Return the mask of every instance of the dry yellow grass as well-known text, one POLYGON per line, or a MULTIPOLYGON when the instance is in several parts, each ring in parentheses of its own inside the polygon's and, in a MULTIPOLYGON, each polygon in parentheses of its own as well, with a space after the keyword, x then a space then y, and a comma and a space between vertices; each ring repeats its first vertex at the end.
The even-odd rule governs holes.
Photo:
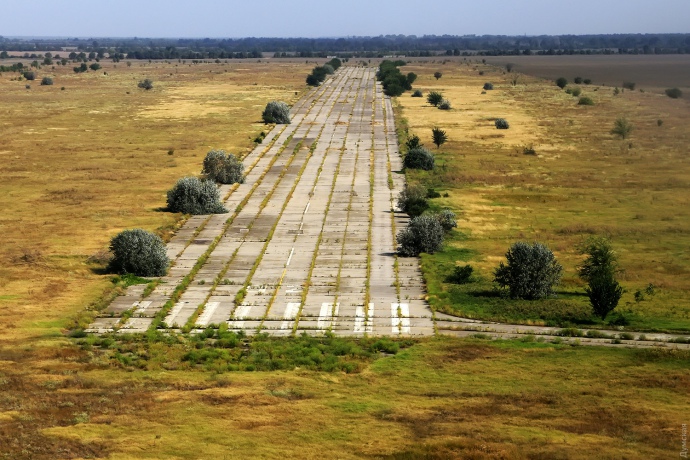
POLYGON ((95 300, 109 283, 106 277, 94 273, 86 258, 108 247, 109 239, 122 229, 139 227, 164 233, 178 222, 179 216, 158 211, 165 206, 165 193, 179 177, 200 173, 202 159, 209 149, 220 148, 243 155, 253 148, 252 139, 265 128, 260 115, 268 100, 295 101, 304 87, 303 80, 309 68, 306 64, 233 62, 222 64, 147 63, 134 61, 133 65, 104 63, 101 71, 75 74, 71 67, 41 68, 29 91, 23 82, 10 80, 16 75, 5 73, 0 80, 4 108, 0 114, 2 133, 0 140, 0 209, 4 210, 0 222, 0 335, 16 338, 30 334, 55 334, 74 315, 95 300), (150 92, 137 88, 138 80, 153 79, 154 87, 150 92), (54 86, 39 86, 42 76, 53 76, 54 86))
POLYGON ((687 161, 687 147, 690 136, 690 113, 687 102, 656 94, 626 91, 615 97, 612 88, 581 85, 583 94, 595 100, 595 106, 579 106, 576 99, 550 82, 521 74, 515 87, 510 80, 517 74, 505 73, 503 68, 456 60, 405 66, 404 71, 418 73, 415 89, 440 91, 452 104, 452 111, 441 111, 426 103, 426 98, 411 98, 407 93, 398 99, 411 134, 418 134, 424 143, 431 146, 431 128, 437 126, 447 131, 450 140, 439 149, 431 148, 437 155, 437 171, 432 175, 421 173, 416 176, 440 190, 447 190, 451 197, 435 200, 442 206, 449 206, 460 213, 459 230, 469 238, 451 242, 451 246, 473 250, 471 262, 487 280, 514 240, 540 241, 548 244, 566 268, 565 290, 581 290, 581 283, 574 274, 580 259, 576 246, 589 235, 610 235, 624 269, 623 284, 627 291, 621 302, 621 308, 637 316, 642 327, 690 329, 690 254, 690 205, 690 166, 687 161), (627 117, 635 127, 630 139, 620 140, 610 133, 616 117, 627 117), (651 283, 657 287, 657 295, 636 303, 632 294, 651 283), (508 119, 511 129, 497 131, 492 120, 498 117, 508 119), (525 155, 522 148, 532 145, 537 155, 525 155), (495 89, 481 93, 484 82, 492 82, 495 89), (433 71, 442 69, 443 77, 436 81, 433 71))

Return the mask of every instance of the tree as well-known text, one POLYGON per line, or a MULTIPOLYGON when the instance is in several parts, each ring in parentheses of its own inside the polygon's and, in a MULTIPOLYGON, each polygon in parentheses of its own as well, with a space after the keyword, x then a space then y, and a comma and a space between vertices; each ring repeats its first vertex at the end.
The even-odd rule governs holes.
POLYGON ((440 92, 432 91, 428 93, 427 98, 427 102, 432 105, 434 106, 438 106, 443 100, 443 96, 440 92))
POLYGON ((116 273, 123 274, 130 273, 139 276, 162 276, 166 273, 169 262, 164 244, 160 237, 143 229, 135 229, 131 230, 125 230, 121 232, 111 240, 110 246, 113 256, 109 264, 109 270, 116 273))
POLYGON ((611 131, 611 134, 618 135, 621 139, 625 139, 629 136, 633 129, 633 125, 624 117, 619 117, 614 123, 614 127, 611 131))
POLYGON ((511 298, 532 300, 544 298, 553 293, 553 287, 559 283, 563 269, 550 249, 544 245, 536 242, 532 245, 524 242, 515 242, 506 254, 507 266, 502 261, 494 273, 494 280, 502 288, 509 288, 511 298))
POLYGON ((457 227, 456 214, 450 210, 450 209, 445 208, 440 213, 434 214, 444 230, 448 232, 457 227))
POLYGON ((442 227, 438 220, 434 216, 422 215, 417 217, 412 218, 407 228, 400 231, 397 236, 397 241, 399 245, 398 251, 400 255, 408 257, 417 256, 423 252, 431 254, 441 249, 443 244, 444 232, 442 227))
POLYGON ((580 253, 587 256, 578 270, 579 277, 588 283, 586 290, 594 313, 603 320, 617 305, 623 293, 623 289, 614 277, 620 272, 616 256, 609 239, 601 237, 594 237, 587 240, 580 249, 580 253))
POLYGON ((220 201, 220 194, 218 188, 214 182, 210 180, 200 180, 195 177, 184 177, 178 181, 172 189, 167 192, 167 204, 169 212, 178 212, 186 214, 198 215, 211 214, 219 214, 229 212, 224 207, 220 201))
POLYGON ((434 156, 425 148, 420 146, 409 150, 402 161, 405 168, 415 169, 432 170, 435 162, 434 156))
POLYGON ((675 99, 682 97, 682 91, 678 88, 670 88, 665 90, 665 94, 669 97, 675 99))
POLYGON ((563 89, 568 83, 567 79, 563 77, 559 77, 556 81, 556 85, 560 88, 563 89))
POLYGON ((437 147, 438 148, 447 141, 448 137, 446 131, 441 129, 437 127, 433 127, 432 130, 432 136, 433 142, 437 147))
POLYGON ((408 84, 411 86, 417 78, 417 76, 415 73, 411 72, 409 72, 406 77, 407 79, 408 84))
POLYGON ((409 137, 405 144, 408 150, 408 151, 414 148, 421 147, 422 145, 420 139, 417 135, 411 135, 413 136, 409 137))
POLYGON ((285 103, 280 101, 270 101, 266 106, 262 114, 262 118, 265 123, 288 124, 291 122, 290 115, 290 110, 289 106, 285 103))
POLYGON ((202 173, 209 179, 222 184, 244 183, 244 178, 243 173, 244 169, 244 165, 236 156, 231 153, 226 154, 225 150, 210 150, 207 154, 203 162, 203 166, 202 173))
POLYGON ((149 90, 153 88, 153 84, 152 80, 148 79, 146 79, 144 80, 139 82, 138 85, 139 88, 142 88, 146 90, 149 90))
POLYGON ((88 69, 88 67, 86 63, 82 63, 79 67, 74 67, 73 70, 76 73, 82 73, 87 71, 88 69))
POLYGON ((434 76, 436 80, 440 79, 442 77, 442 73, 440 71, 436 71, 438 72, 435 72, 433 76, 434 76))
POLYGON ((429 206, 427 199, 427 188, 417 182, 412 184, 406 184, 405 188, 399 193, 397 200, 397 205, 400 210, 408 214, 409 216, 414 217, 421 215, 429 206))
POLYGON ((91 70, 96 71, 100 69, 101 67, 101 65, 97 63, 94 63, 89 66, 89 67, 91 70))

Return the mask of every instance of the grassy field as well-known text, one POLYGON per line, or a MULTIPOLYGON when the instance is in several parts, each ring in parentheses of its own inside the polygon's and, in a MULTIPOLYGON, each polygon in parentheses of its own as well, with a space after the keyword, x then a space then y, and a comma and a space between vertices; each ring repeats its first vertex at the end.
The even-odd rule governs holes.
POLYGON ((436 153, 437 167, 433 173, 410 171, 407 179, 424 183, 449 196, 433 199, 434 206, 454 209, 459 215, 459 226, 443 252, 422 258, 432 306, 439 310, 473 317, 541 324, 600 324, 590 313, 582 282, 576 277, 576 267, 582 259, 577 248, 589 235, 609 236, 624 268, 621 282, 626 291, 618 308, 630 326, 645 330, 690 330, 690 254, 689 169, 686 147, 690 137, 688 103, 656 94, 625 91, 616 96, 609 87, 581 86, 582 94, 593 98, 595 106, 580 106, 577 99, 549 82, 521 74, 505 73, 502 68, 461 61, 440 63, 404 67, 418 74, 417 88, 440 91, 453 103, 452 111, 443 111, 429 105, 424 98, 399 97, 399 116, 410 135, 417 134, 436 153), (493 272, 512 243, 519 240, 546 242, 566 269, 557 298, 538 302, 515 302, 500 297, 492 287, 493 272), (467 263, 475 268, 477 282, 460 286, 443 283, 453 266, 467 263), (630 138, 622 140, 610 134, 615 118, 626 116, 635 126, 630 138), (449 141, 438 150, 431 143, 431 128, 436 126, 447 130, 449 141), (499 117, 509 120, 510 130, 497 130, 492 120, 499 117), (484 82, 493 82, 495 90, 481 92, 484 82), (443 77, 436 81, 432 73, 442 69, 443 77), (532 147, 537 154, 524 154, 525 147, 532 147))
POLYGON ((216 148, 243 155, 253 148, 252 140, 265 128, 260 115, 268 100, 294 101, 304 88, 303 75, 311 67, 305 64, 275 64, 232 61, 218 64, 148 63, 104 63, 101 71, 75 74, 71 66, 39 69, 36 82, 14 81, 16 74, 5 73, 0 79, 4 107, 0 114, 0 174, 3 178, 0 188, 0 292, 0 335, 11 337, 59 333, 68 320, 97 299, 111 281, 97 272, 98 262, 111 237, 123 229, 139 227, 169 235, 181 218, 160 210, 166 205, 165 194, 180 177, 200 173, 202 160, 209 149, 216 148), (154 88, 147 92, 136 85, 146 77, 154 81, 154 88), (54 86, 39 86, 42 76, 53 76, 54 86))
MULTIPOLYGON (((679 453, 690 393, 687 352, 669 349, 635 350, 545 344, 528 337, 522 341, 437 338, 418 341, 245 338, 222 332, 194 338, 151 334, 141 337, 68 338, 66 334, 72 319, 114 287, 110 276, 99 273, 97 261, 112 235, 124 228, 142 227, 168 234, 181 217, 162 212, 166 190, 182 175, 198 173, 203 156, 212 147, 245 154, 263 126, 257 121, 262 107, 271 99, 295 100, 312 64, 239 62, 197 65, 122 62, 95 73, 73 75, 71 68, 38 74, 54 76, 55 86, 42 87, 0 76, 4 107, 0 113, 1 205, 4 212, 0 226, 0 459, 100 458, 121 459, 280 458, 337 458, 406 459, 665 458, 679 453), (152 78, 155 89, 146 92, 135 87, 142 78, 152 78)), ((449 131, 451 141, 440 150, 438 175, 421 178, 450 194, 435 203, 461 211, 461 226, 444 253, 422 259, 433 306, 469 314, 546 321, 533 311, 505 313, 498 308, 520 306, 491 295, 490 272, 514 238, 541 239, 553 246, 569 272, 560 302, 580 310, 585 303, 572 270, 578 259, 572 245, 591 230, 609 229, 626 269, 626 307, 635 310, 635 326, 687 328, 687 189, 681 146, 687 145, 687 112, 651 95, 626 92, 616 98, 599 89, 594 107, 577 107, 572 97, 528 77, 514 89, 500 72, 487 67, 480 78, 472 67, 446 63, 441 81, 433 80, 434 64, 410 68, 420 75, 417 87, 443 89, 455 107, 450 113, 428 108, 405 94, 400 100, 411 130, 429 143, 430 126, 436 124, 449 131), (440 279, 458 260, 473 263, 483 281, 454 290, 440 279), (607 135, 616 115, 627 113, 636 125, 632 147, 607 135), (631 291, 651 283, 657 286, 655 294, 635 303, 631 291), (490 117, 508 117, 512 129, 497 134, 490 117), (539 155, 524 156, 516 146, 533 141, 539 155), (480 95, 484 80, 496 83, 494 93, 480 95)))

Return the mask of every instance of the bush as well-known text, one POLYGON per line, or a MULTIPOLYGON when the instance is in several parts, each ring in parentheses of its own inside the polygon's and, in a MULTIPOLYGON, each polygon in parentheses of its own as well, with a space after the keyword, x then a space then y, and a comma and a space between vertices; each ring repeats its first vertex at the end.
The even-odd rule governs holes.
POLYGON ((579 97, 581 94, 581 89, 579 88, 573 88, 570 93, 573 97, 579 97))
POLYGON ((76 73, 82 73, 87 71, 88 69, 88 67, 86 63, 82 63, 79 67, 74 67, 73 70, 76 73))
POLYGON ((483 89, 488 91, 489 90, 493 90, 494 88, 492 83, 487 82, 487 83, 484 84, 483 89))
POLYGON ((455 266, 453 272, 446 278, 446 282, 456 284, 469 284, 472 280, 473 267, 470 265, 466 265, 463 267, 459 266, 455 266))
POLYGON ((620 271, 618 266, 617 259, 610 242, 607 238, 594 237, 587 240, 580 249, 580 253, 587 256, 578 270, 579 277, 588 283, 586 291, 593 309, 593 313, 603 320, 617 305, 623 293, 622 288, 616 280, 615 275, 620 271))
POLYGON ((614 127, 611 131, 611 134, 617 135, 621 137, 621 139, 625 139, 629 136, 633 129, 633 125, 624 117, 619 117, 614 123, 614 127))
POLYGON ((290 111, 289 107, 286 103, 278 101, 272 101, 267 104, 265 109, 262 114, 262 118, 265 123, 288 124, 291 122, 290 115, 290 111))
POLYGON ((665 90, 665 93, 668 97, 676 99, 682 97, 682 91, 678 88, 671 88, 665 90))
POLYGON ((123 274, 131 273, 137 276, 165 276, 169 262, 164 244, 160 237, 150 232, 140 229, 132 230, 125 230, 121 232, 111 240, 110 246, 113 256, 109 265, 109 270, 116 273, 123 274))
POLYGON ((41 85, 50 86, 48 85, 53 85, 53 81, 52 78, 48 77, 43 77, 43 78, 41 81, 41 85))
POLYGON ((414 97, 423 97, 423 94, 421 90, 415 90, 412 94, 411 96, 414 97))
POLYGON ((497 118, 495 121, 495 125, 497 129, 509 129, 509 124, 506 119, 501 118, 497 118))
POLYGON ((443 95, 440 93, 435 91, 431 91, 427 96, 427 102, 432 105, 434 106, 438 106, 443 100, 443 95))
POLYGON ((438 105, 437 107, 442 110, 450 110, 451 108, 451 104, 447 99, 443 99, 438 105))
POLYGON ((416 183, 406 185, 404 189, 399 194, 397 200, 397 205, 399 209, 412 217, 420 216, 429 206, 427 199, 427 189, 420 184, 416 183))
POLYGON ((31 71, 28 71, 23 73, 23 77, 27 80, 31 81, 35 80, 35 72, 31 71))
POLYGON ((380 65, 376 75, 377 80, 381 81, 383 88, 385 94, 392 97, 400 96, 403 92, 412 88, 412 82, 416 79, 416 75, 413 73, 408 73, 407 75, 403 75, 398 67, 407 64, 403 61, 396 61, 384 60, 380 65))
POLYGON ((593 106, 594 105, 594 101, 589 97, 587 96, 583 96, 579 99, 578 104, 579 105, 593 106))
POLYGON ((448 137, 446 131, 441 129, 437 127, 433 127, 432 130, 432 140, 433 142, 437 147, 438 148, 447 141, 448 137))
POLYGON ((440 212, 434 215, 437 219, 442 227, 445 231, 449 231, 457 227, 456 217, 455 213, 449 209, 445 209, 440 212))
POLYGON ((153 88, 153 84, 152 80, 148 79, 144 79, 146 80, 141 81, 138 83, 138 87, 147 90, 149 90, 153 88))
POLYGON ((635 89, 636 83, 628 81, 624 81, 622 85, 623 88, 631 90, 631 91, 635 89))
POLYGON ((567 86, 568 82, 566 78, 563 77, 559 77, 555 82, 558 87, 562 89, 566 87, 564 86, 567 86))
POLYGON ((195 177, 184 177, 178 181, 174 187, 167 194, 167 205, 169 211, 197 215, 226 213, 227 211, 220 201, 220 196, 219 191, 215 183, 210 180, 200 180, 195 177))
POLYGON ((415 148, 423 146, 421 145, 420 138, 416 135, 411 135, 413 136, 409 137, 405 144, 408 150, 408 151, 415 148))
POLYGON ((319 86, 320 82, 318 78, 313 74, 309 74, 306 79, 306 84, 314 87, 319 86))
POLYGON ((418 255, 423 252, 431 254, 441 249, 443 242, 444 231, 441 225, 435 217, 426 215, 422 215, 411 219, 409 226, 398 233, 397 238, 399 245, 398 251, 400 255, 409 257, 418 255))
POLYGON ((435 72, 433 76, 434 76, 436 80, 440 79, 442 77, 442 73, 438 71, 436 72, 435 72))
POLYGON ((222 184, 244 183, 244 178, 243 173, 244 169, 244 165, 236 156, 231 153, 226 154, 225 150, 210 150, 207 154, 203 162, 203 166, 202 173, 209 179, 222 184))
POLYGON ((434 166, 434 156, 425 148, 420 146, 415 148, 410 149, 405 156, 403 163, 405 168, 415 169, 432 170, 434 166))
POLYGON ((587 85, 590 85, 592 82, 592 80, 588 78, 584 79, 583 78, 583 83, 587 85))
POLYGON ((89 67, 91 70, 96 71, 100 69, 101 69, 101 65, 97 63, 94 63, 89 66, 89 67))
POLYGON ((545 298, 553 293, 553 287, 561 281, 562 267, 556 260, 551 250, 544 245, 536 242, 532 245, 524 242, 518 242, 513 244, 506 254, 507 266, 501 263, 494 273, 494 281, 504 288, 509 288, 511 298, 531 300, 545 298))
POLYGON ((574 78, 574 83, 577 84, 581 84, 583 81, 582 77, 578 77, 580 76, 574 78))

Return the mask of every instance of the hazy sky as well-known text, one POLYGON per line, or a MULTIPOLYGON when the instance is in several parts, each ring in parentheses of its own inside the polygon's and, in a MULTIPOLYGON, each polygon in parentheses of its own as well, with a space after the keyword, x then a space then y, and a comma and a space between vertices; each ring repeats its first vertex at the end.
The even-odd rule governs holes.
POLYGON ((581 0, 574 2, 551 0, 432 0, 422 1, 396 0, 289 0, 233 1, 211 0, 41 0, 23 1, 9 0, 3 3, 0 36, 131 37, 320 37, 399 34, 410 35, 434 34, 439 35, 492 34, 517 35, 611 33, 690 33, 690 0, 581 0))

